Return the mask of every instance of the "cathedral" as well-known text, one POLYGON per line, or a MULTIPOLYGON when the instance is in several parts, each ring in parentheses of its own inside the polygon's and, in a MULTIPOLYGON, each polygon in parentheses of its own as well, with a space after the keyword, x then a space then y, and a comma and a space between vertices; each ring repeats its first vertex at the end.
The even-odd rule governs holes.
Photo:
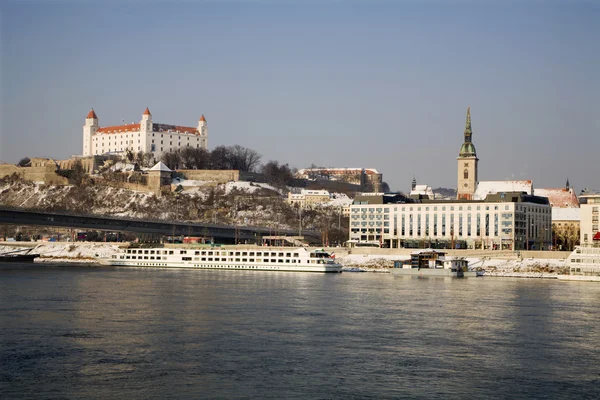
POLYGON ((207 123, 203 114, 200 118, 197 127, 192 127, 157 123, 153 122, 150 110, 146 108, 139 123, 100 127, 98 117, 92 108, 87 115, 83 129, 83 156, 110 154, 123 154, 129 150, 136 153, 141 152, 153 154, 155 159, 159 159, 163 153, 186 147, 190 147, 207 149, 208 133, 207 123))

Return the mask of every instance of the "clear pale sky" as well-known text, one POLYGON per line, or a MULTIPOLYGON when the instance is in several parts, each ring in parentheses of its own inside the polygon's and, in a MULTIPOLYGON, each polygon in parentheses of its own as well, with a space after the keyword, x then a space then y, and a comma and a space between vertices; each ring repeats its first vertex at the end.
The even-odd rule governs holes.
POLYGON ((150 108, 155 122, 194 126, 203 113, 209 125, 209 147, 238 144, 257 150, 265 162, 273 159, 301 169, 313 163, 321 166, 378 168, 393 190, 408 190, 412 177, 431 186, 456 187, 456 158, 463 139, 466 106, 471 106, 474 142, 480 162, 479 180, 532 179, 535 187, 562 187, 567 177, 576 188, 600 188, 600 2, 594 1, 280 1, 127 1, 121 2, 0 0, 0 73, 1 79, 0 160, 13 163, 25 156, 44 156, 63 159, 82 152, 82 126, 89 108, 95 108, 101 126, 138 122, 146 105, 150 108))

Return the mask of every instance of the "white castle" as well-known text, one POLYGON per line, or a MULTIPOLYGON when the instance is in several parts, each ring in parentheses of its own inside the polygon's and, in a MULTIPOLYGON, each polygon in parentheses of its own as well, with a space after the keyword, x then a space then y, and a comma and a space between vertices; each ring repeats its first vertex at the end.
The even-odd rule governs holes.
POLYGON ((165 124, 153 123, 150 111, 146 108, 139 123, 114 126, 99 127, 97 114, 91 109, 86 118, 83 128, 83 156, 125 153, 128 149, 136 153, 140 151, 153 154, 157 160, 163 153, 178 149, 186 146, 207 149, 208 133, 207 123, 204 114, 200 117, 197 128, 191 127, 165 124))

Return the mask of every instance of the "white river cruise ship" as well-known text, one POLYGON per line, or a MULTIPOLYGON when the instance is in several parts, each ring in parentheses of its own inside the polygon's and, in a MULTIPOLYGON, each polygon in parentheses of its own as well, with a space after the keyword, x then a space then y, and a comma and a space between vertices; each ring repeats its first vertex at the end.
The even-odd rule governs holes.
POLYGON ((171 248, 126 248, 109 258, 101 259, 100 262, 105 265, 140 267, 215 269, 243 270, 280 271, 307 272, 342 272, 342 266, 335 262, 335 254, 321 250, 310 250, 305 248, 265 247, 240 247, 183 248, 173 247, 171 248))

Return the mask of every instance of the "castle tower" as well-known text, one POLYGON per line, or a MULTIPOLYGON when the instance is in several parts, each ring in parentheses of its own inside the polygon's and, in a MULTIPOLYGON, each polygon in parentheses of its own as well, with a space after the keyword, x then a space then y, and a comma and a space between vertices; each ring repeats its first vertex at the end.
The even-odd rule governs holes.
POLYGON ((204 116, 205 115, 202 115, 199 120, 197 129, 201 137, 201 147, 206 150, 207 150, 208 132, 207 122, 204 116))
POLYGON ((152 114, 147 106, 143 113, 142 118, 140 122, 140 137, 141 143, 138 144, 139 150, 135 147, 135 142, 134 145, 134 151, 142 151, 146 153, 150 152, 154 152, 157 147, 150 145, 152 138, 151 138, 153 130, 152 114))
POLYGON ((92 108, 87 115, 85 121, 83 128, 83 149, 82 156, 88 156, 93 155, 93 149, 92 144, 93 140, 93 136, 99 128, 97 116, 92 108))
POLYGON ((478 180, 478 159, 476 155, 475 147, 472 142, 472 133, 470 111, 470 107, 468 107, 467 111, 465 131, 464 132, 464 142, 461 147, 457 160, 458 162, 458 177, 457 198, 469 200, 473 198, 478 180))

